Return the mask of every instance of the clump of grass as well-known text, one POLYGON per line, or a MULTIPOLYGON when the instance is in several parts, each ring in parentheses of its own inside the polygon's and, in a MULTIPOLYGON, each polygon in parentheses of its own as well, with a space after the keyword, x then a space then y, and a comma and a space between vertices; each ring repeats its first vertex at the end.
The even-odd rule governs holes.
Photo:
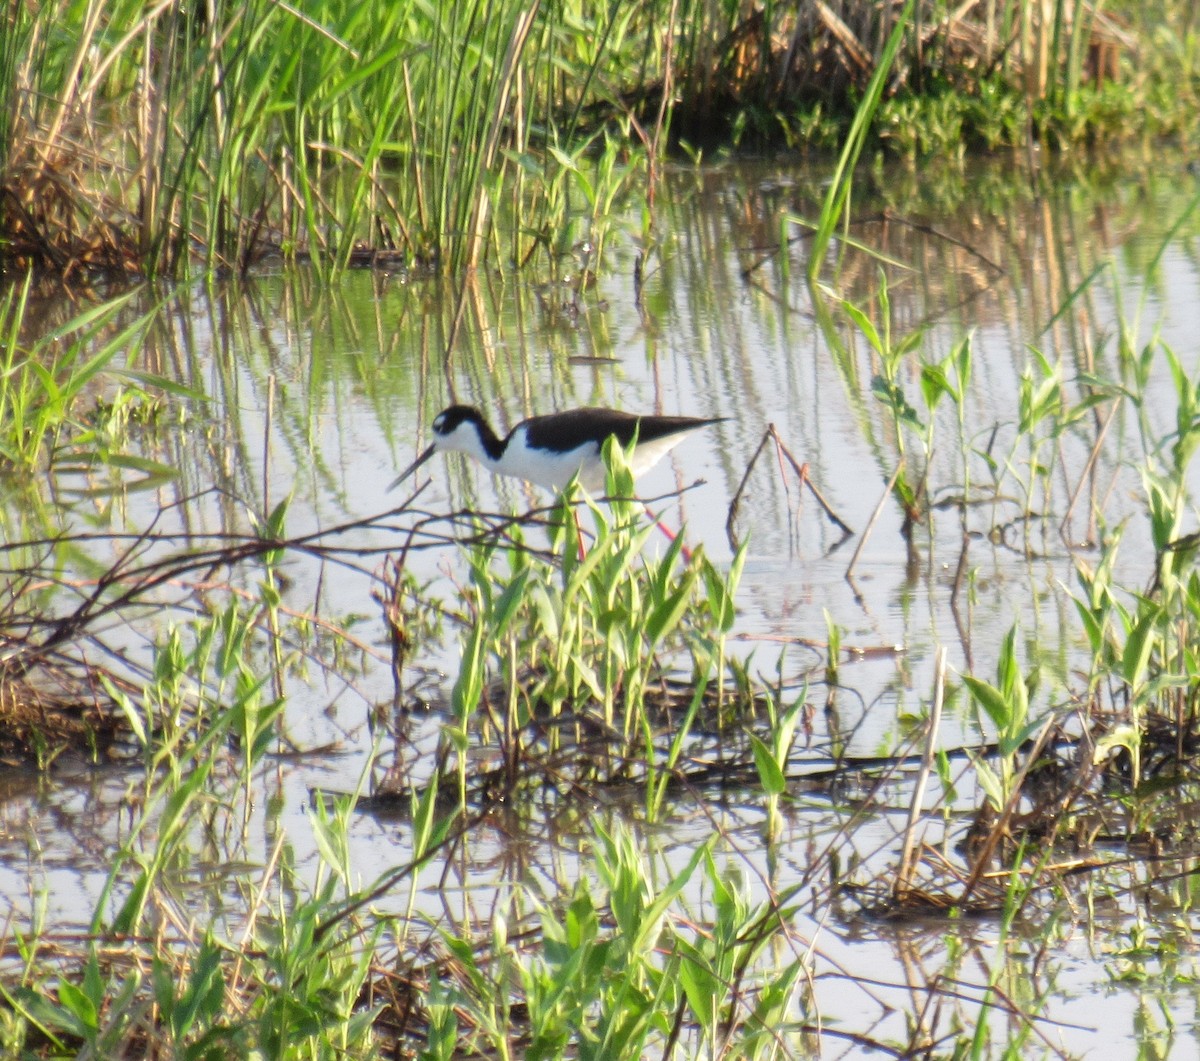
POLYGON ((597 534, 582 553, 577 512, 568 504, 558 509, 548 556, 524 547, 503 549, 490 545, 473 551, 467 605, 471 616, 452 698, 455 726, 445 732, 462 755, 474 718, 488 719, 514 755, 517 734, 542 734, 552 752, 589 733, 592 746, 608 749, 587 759, 596 778, 642 776, 652 767, 672 767, 692 725, 702 716, 704 726, 721 725, 726 665, 724 640, 735 621, 733 601, 745 554, 740 550, 729 572, 720 572, 699 550, 685 560, 681 536, 660 556, 651 555, 646 544, 656 529, 633 498, 633 481, 619 447, 609 444, 609 499, 604 509, 587 498, 583 506, 593 519, 597 534), (678 692, 665 696, 664 680, 681 665, 687 681, 682 717, 675 716, 678 692))
MULTIPOLYGON (((196 260, 209 272, 246 270, 269 255, 310 259, 327 269, 384 261, 393 268, 463 272, 492 259, 548 265, 586 245, 599 254, 617 196, 636 185, 653 208, 657 163, 672 142, 736 141, 750 132, 768 141, 833 140, 826 115, 835 115, 856 155, 867 141, 875 107, 882 108, 878 137, 907 154, 944 150, 970 133, 987 145, 1054 138, 1068 144, 1122 128, 1131 109, 1143 113, 1158 81, 1181 84, 1177 63, 1144 83, 1130 76, 1131 34, 1088 7, 1020 1, 963 7, 951 16, 929 1, 896 12, 887 4, 743 7, 685 2, 593 11, 585 5, 460 4, 447 8, 372 2, 349 9, 328 0, 297 8, 265 0, 197 9, 178 0, 147 7, 128 0, 99 0, 60 8, 16 4, 5 10, 0 61, 0 265, 75 273, 180 275, 196 260)), ((1179 27, 1178 57, 1191 62, 1183 5, 1166 4, 1166 13, 1179 27)), ((1166 132, 1181 124, 1167 112, 1156 122, 1166 132)))
MULTIPOLYGON (((198 16, 188 4, 168 3, 149 8, 123 0, 108 0, 65 12, 19 6, 5 13, 8 47, 0 54, 7 151, 0 169, 0 224, 8 267, 178 275, 198 256, 206 270, 245 270, 268 254, 310 258, 329 268, 386 258, 388 265, 459 272, 480 264, 494 235, 495 215, 515 159, 526 157, 531 128, 551 129, 564 95, 546 92, 564 31, 555 14, 512 3, 456 5, 449 9, 372 3, 350 11, 326 2, 300 10, 268 2, 212 7, 198 16)), ((564 226, 571 206, 537 194, 522 197, 525 232, 564 226)), ((549 155, 537 165, 549 187, 558 167, 549 155)), ((605 179, 591 182, 603 197, 605 179)))
POLYGON ((0 297, 0 466, 11 475, 27 475, 47 465, 55 451, 66 448, 84 434, 83 421, 91 386, 98 376, 125 367, 114 363, 118 354, 139 337, 154 314, 144 315, 119 328, 120 314, 133 298, 130 294, 99 303, 57 327, 50 328, 31 341, 26 339, 32 274, 27 274, 23 285, 5 288, 0 297))
MULTIPOLYGON (((1004 928, 1044 915, 1053 924, 1056 898, 1075 887, 1129 898, 1117 862, 1138 862, 1147 877, 1167 888, 1188 859, 1197 835, 1192 809, 1200 783, 1200 722, 1195 651, 1200 584, 1193 571, 1198 545, 1196 504, 1189 487, 1199 444, 1200 379, 1157 335, 1138 345, 1139 321, 1121 314, 1113 355, 1070 376, 1066 366, 1033 349, 1016 385, 1009 418, 972 430, 973 358, 969 336, 941 357, 931 355, 919 330, 895 337, 885 282, 870 309, 841 303, 856 333, 866 337, 866 358, 849 357, 840 337, 832 347, 847 384, 884 413, 861 421, 880 459, 880 478, 906 487, 897 496, 910 540, 925 539, 931 564, 941 562, 943 510, 951 510, 963 543, 949 603, 958 621, 964 573, 976 541, 1025 559, 1066 558, 1075 568, 1079 587, 1073 605, 1080 622, 1070 662, 1046 657, 1034 635, 1023 639, 1018 624, 1008 629, 986 674, 974 660, 969 634, 964 634, 964 674, 944 687, 947 710, 959 704, 980 732, 977 746, 946 748, 940 744, 941 683, 914 739, 925 742, 899 862, 868 885, 850 884, 845 895, 866 894, 872 914, 904 919, 911 911, 998 916, 1004 928), (1136 506, 1112 513, 1114 487, 1134 468, 1136 506), (1153 558, 1130 563, 1120 546, 1133 535, 1150 543, 1153 558), (1117 413, 1128 416, 1128 429, 1116 460, 1107 445, 1117 413), (1164 431, 1148 396, 1166 382, 1170 395, 1164 431), (931 808, 923 800, 924 786, 936 768, 942 793, 931 808), (1098 532, 1079 537, 1070 527, 1084 521, 1098 532), (1111 468, 1111 482, 1095 473, 1102 464, 1111 468), (951 759, 966 763, 956 775, 951 759)), ((1056 321, 1105 270, 1098 267, 1071 295, 1056 321)), ((980 1050, 987 1033, 978 1032, 970 1048, 980 1050)), ((1150 259, 1155 268, 1166 243, 1150 259)))
MULTIPOLYGON (((1125 10, 1082 8, 1062 0, 1047 5, 1011 0, 984 5, 961 5, 952 11, 931 3, 915 4, 894 66, 886 71, 874 142, 908 157, 956 154, 969 147, 1019 147, 1034 140, 1069 145, 1128 135, 1130 107, 1138 107, 1151 128, 1139 123, 1138 135, 1153 130, 1165 136, 1189 121, 1185 107, 1163 103, 1162 92, 1181 67, 1193 64, 1195 34, 1186 5, 1171 3, 1125 10)), ((681 33, 671 74, 681 96, 672 118, 674 132, 685 140, 709 147, 721 142, 787 143, 791 146, 833 146, 852 121, 873 77, 884 67, 889 34, 905 20, 894 5, 830 3, 813 10, 777 5, 764 11, 680 5, 681 33)))
POLYGON ((658 880, 645 846, 629 829, 600 827, 594 867, 599 889, 582 876, 569 893, 547 899, 524 894, 493 918, 491 936, 485 942, 445 933, 446 971, 430 983, 428 1057, 453 1057, 464 1048, 503 1055, 515 1049, 527 1057, 556 1057, 575 1050, 582 1057, 638 1057, 681 1049, 690 1056, 721 1053, 748 1058, 769 1058, 801 1051, 806 1036, 806 954, 781 928, 791 915, 794 892, 756 905, 741 874, 719 870, 711 843, 698 846, 685 866, 668 880, 658 880), (714 896, 711 920, 697 921, 682 896, 702 878, 714 896), (510 985, 516 996, 495 988, 497 984, 510 985))

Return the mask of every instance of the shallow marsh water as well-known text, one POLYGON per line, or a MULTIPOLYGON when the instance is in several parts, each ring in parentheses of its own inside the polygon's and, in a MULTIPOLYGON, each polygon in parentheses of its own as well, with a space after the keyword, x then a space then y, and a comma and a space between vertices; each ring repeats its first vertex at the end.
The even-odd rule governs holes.
MULTIPOLYGON (((406 499, 382 490, 426 441, 431 417, 452 399, 480 404, 502 429, 527 415, 584 404, 731 418, 690 440, 639 484, 644 497, 684 493, 663 506, 694 544, 726 563, 728 506, 769 423, 855 535, 846 542, 768 450, 755 466, 739 508, 737 530, 750 541, 735 648, 770 682, 784 644, 783 673, 793 682, 823 662, 829 612, 847 650, 835 707, 816 712, 792 759, 795 793, 776 852, 762 849, 763 808, 747 795, 681 800, 649 833, 665 876, 716 830, 727 865, 747 875, 758 897, 802 879, 808 886, 796 933, 814 945, 815 998, 822 1020, 887 1041, 906 1041, 905 1020, 954 978, 964 1023, 990 981, 1026 1007, 1044 996, 1044 1045, 1090 1056, 1131 1056, 1141 1040, 1191 1047, 1195 995, 1161 999, 1179 1026, 1168 1036, 1152 969, 1138 967, 1134 942, 1145 929, 1174 941, 1181 971, 1192 967, 1194 945, 1186 916, 1163 928, 1137 903, 1113 908, 1108 938, 1064 910, 1025 937, 1019 924, 998 950, 998 924, 877 923, 850 902, 831 903, 811 867, 832 842, 883 876, 894 860, 907 802, 903 784, 853 825, 855 793, 806 795, 802 774, 827 763, 834 738, 853 756, 890 755, 908 746, 909 722, 931 695, 935 648, 947 645, 952 670, 991 676, 1002 637, 1019 620, 1023 654, 1068 682, 1085 644, 1066 590, 1102 529, 1129 517, 1122 557, 1130 584, 1145 584, 1153 568, 1137 495, 1141 454, 1131 411, 1118 410, 1095 465, 1084 474, 1097 424, 1045 443, 1054 471, 1035 503, 1049 518, 1021 524, 1015 501, 968 509, 965 582, 951 603, 965 537, 956 509, 939 509, 907 548, 898 504, 885 501, 849 580, 845 573, 895 468, 897 441, 870 384, 880 365, 845 314, 804 285, 809 239, 794 225, 786 253, 777 252, 783 211, 814 215, 824 172, 766 163, 673 173, 656 219, 659 238, 636 289, 637 221, 611 235, 598 279, 581 283, 582 251, 553 283, 487 273, 461 296, 447 285, 379 272, 352 272, 330 288, 306 271, 145 294, 162 306, 131 366, 175 378, 202 398, 172 397, 154 425, 137 433, 142 455, 178 469, 179 478, 150 490, 105 492, 104 473, 61 471, 50 483, 76 524, 168 530, 193 537, 251 530, 252 518, 291 493, 287 530, 292 536, 387 512, 406 499), (959 936, 963 949, 947 959, 947 937, 959 936)), ((1077 401, 1080 373, 1119 377, 1113 362, 1120 328, 1161 336, 1192 372, 1200 361, 1197 183, 1182 163, 1098 180, 1065 174, 1034 191, 1027 176, 1005 164, 954 177, 938 199, 910 170, 889 174, 848 235, 873 255, 842 243, 824 271, 831 288, 878 320, 879 275, 886 274, 894 339, 919 326, 924 359, 938 359, 970 332, 975 366, 964 419, 967 445, 990 451, 1012 497, 1029 455, 1013 445, 1023 373, 1041 350, 1077 401)), ((347 625, 361 642, 339 668, 289 690, 282 725, 297 750, 272 761, 237 856, 254 864, 282 830, 299 866, 317 863, 307 811, 312 790, 354 791, 367 768, 376 734, 367 718, 394 694, 370 577, 404 529, 404 513, 357 532, 353 568, 292 555, 285 562, 284 606, 347 625)), ((137 789, 124 768, 61 762, 45 779, 14 771, 0 796, 0 918, 25 924, 44 889, 50 929, 86 926, 137 789)), ((453 866, 431 865, 421 875, 417 907, 430 917, 486 918, 493 894, 519 885, 551 891, 585 871, 590 817, 636 816, 637 796, 607 806, 523 808, 479 831, 453 866)), ((414 785, 426 776, 456 655, 452 627, 447 645, 424 644, 406 678, 406 743, 381 755, 414 785)), ((460 458, 438 458, 423 470, 420 510, 521 510, 545 499, 523 484, 495 480, 460 458)), ((353 859, 365 882, 408 859, 407 823, 362 814, 352 828, 353 859)), ((941 404, 930 478, 935 497, 950 498, 963 487, 958 425, 950 403, 941 404)), ((455 548, 416 551, 409 562, 433 595, 451 601, 464 568, 455 548)), ((1174 408, 1169 372, 1158 367, 1141 408, 1155 438, 1170 440, 1174 408)), ((946 747, 977 743, 981 734, 959 700, 943 723, 946 747)), ((135 627, 113 641, 144 657, 161 627, 135 627)), ((1 516, 9 542, 29 532, 17 498, 1 516)), ((210 837, 196 852, 218 869, 232 854, 210 837)), ((111 562, 117 547, 97 545, 97 555, 72 557, 79 570, 111 562)), ((918 407, 917 375, 907 364, 897 381, 918 407)), ((972 459, 972 480, 988 486, 986 462, 972 459)))

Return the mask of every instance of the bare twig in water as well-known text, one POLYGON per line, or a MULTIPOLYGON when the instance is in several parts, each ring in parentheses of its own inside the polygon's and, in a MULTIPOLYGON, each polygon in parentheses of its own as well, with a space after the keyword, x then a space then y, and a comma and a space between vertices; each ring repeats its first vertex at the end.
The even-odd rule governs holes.
MULTIPOLYGON (((936 239, 961 248, 995 272, 999 276, 1006 275, 1007 270, 985 254, 977 247, 929 223, 902 216, 889 209, 885 209, 879 216, 884 222, 906 226, 915 231, 930 235, 936 239)), ((872 218, 868 218, 859 223, 869 222, 872 218)))
MULTIPOLYGON (((363 561, 395 553, 396 544, 362 546, 334 544, 350 536, 377 532, 402 534, 405 553, 454 545, 500 544, 542 556, 545 552, 517 539, 513 532, 552 526, 557 518, 558 503, 516 515, 463 510, 447 513, 422 510, 412 507, 423 486, 392 510, 292 537, 273 538, 260 533, 215 533, 201 537, 186 530, 161 532, 155 529, 168 508, 189 503, 201 494, 182 499, 160 511, 145 530, 126 534, 98 532, 58 535, 50 538, 0 544, 0 559, 19 551, 45 548, 47 569, 0 568, 0 574, 62 585, 66 584, 54 567, 53 550, 99 542, 124 550, 98 578, 72 584, 81 597, 73 609, 57 616, 39 611, 9 613, 5 627, 3 661, 9 676, 21 674, 26 660, 39 660, 60 646, 87 637, 99 621, 137 604, 150 603, 153 591, 173 586, 195 591, 197 574, 205 582, 216 569, 233 567, 273 552, 304 554, 337 565, 377 582, 378 576, 363 561)), ((651 504, 682 495, 689 487, 648 499, 651 504)))
POLYGON ((1069 503, 1059 527, 1060 536, 1069 548, 1073 545, 1068 536, 1070 523, 1077 503, 1085 485, 1089 479, 1100 452, 1101 447, 1121 405, 1121 399, 1119 395, 1113 402, 1108 414, 1101 425, 1095 441, 1079 477, 1079 481, 1070 498, 1069 503))
POLYGON ((852 557, 845 573, 845 579, 851 579, 859 557, 866 544, 887 500, 892 493, 896 483, 904 468, 904 462, 902 459, 898 464, 881 497, 865 529, 852 557))
POLYGON ((780 477, 786 493, 790 493, 783 465, 785 459, 789 463, 802 486, 807 487, 829 520, 842 531, 844 538, 853 535, 853 530, 840 517, 812 481, 808 464, 798 462, 783 442, 774 424, 769 424, 757 448, 747 464, 741 480, 728 509, 726 525, 727 536, 732 548, 736 550, 739 544, 735 527, 742 497, 754 467, 768 442, 773 441, 780 464, 780 477))
POLYGON ((775 427, 772 423, 768 428, 769 435, 775 442, 777 449, 790 464, 803 485, 807 486, 809 490, 829 519, 847 536, 853 535, 853 530, 837 514, 812 481, 807 462, 800 466, 780 437, 775 427))
POLYGON ((757 448, 747 464, 742 478, 728 508, 726 525, 727 537, 733 550, 737 549, 739 544, 734 526, 739 510, 741 498, 753 469, 769 438, 769 433, 764 433, 757 448))
POLYGON ((933 766, 944 698, 946 663, 946 648, 939 644, 935 658, 934 694, 926 729, 923 757, 914 788, 904 835, 904 839, 900 862, 893 888, 893 900, 902 903, 910 890, 916 864, 914 854, 916 847, 916 826, 921 813, 926 788, 933 766))

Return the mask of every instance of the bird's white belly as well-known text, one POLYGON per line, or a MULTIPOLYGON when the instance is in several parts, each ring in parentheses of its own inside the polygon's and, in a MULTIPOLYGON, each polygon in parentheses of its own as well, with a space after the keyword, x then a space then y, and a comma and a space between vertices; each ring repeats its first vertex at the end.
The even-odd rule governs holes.
MULTIPOLYGON (((606 483, 606 470, 601 457, 601 446, 596 442, 588 442, 566 452, 528 446, 524 429, 518 426, 499 459, 494 459, 485 453, 473 454, 496 473, 523 479, 554 491, 562 490, 578 472, 580 484, 592 495, 603 494, 606 483)), ((683 431, 637 445, 630 459, 631 471, 635 480, 652 467, 690 432, 683 431)))
POLYGON ((551 490, 560 491, 580 472, 580 483, 590 492, 602 491, 605 477, 603 464, 599 456, 599 447, 593 443, 565 453, 535 449, 527 449, 493 469, 503 474, 524 479, 551 490))

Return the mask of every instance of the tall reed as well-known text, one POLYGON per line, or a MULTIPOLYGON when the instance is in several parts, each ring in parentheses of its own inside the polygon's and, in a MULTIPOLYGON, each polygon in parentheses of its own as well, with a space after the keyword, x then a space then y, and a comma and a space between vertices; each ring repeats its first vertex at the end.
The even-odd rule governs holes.
POLYGON ((520 263, 545 262, 603 236, 604 213, 628 174, 646 161, 646 200, 653 204, 655 163, 675 137, 735 140, 750 122, 767 137, 796 138, 815 106, 847 117, 864 101, 846 142, 853 155, 862 150, 872 110, 888 95, 948 84, 971 96, 998 79, 1026 94, 1026 116, 1076 139, 1092 126, 1079 89, 1121 77, 1130 34, 1081 5, 1013 0, 945 12, 941 5, 913 0, 899 13, 887 5, 770 5, 761 12, 681 0, 594 10, 580 0, 551 4, 502 0, 451 5, 313 0, 302 8, 270 0, 192 5, 180 0, 76 0, 62 5, 7 5, 0 35, 0 223, 4 261, 67 272, 84 269, 178 275, 197 259, 207 271, 244 270, 268 254, 311 259, 330 269, 388 256, 390 264, 460 273, 501 255, 520 263), (575 231, 581 218, 600 235, 575 231))

